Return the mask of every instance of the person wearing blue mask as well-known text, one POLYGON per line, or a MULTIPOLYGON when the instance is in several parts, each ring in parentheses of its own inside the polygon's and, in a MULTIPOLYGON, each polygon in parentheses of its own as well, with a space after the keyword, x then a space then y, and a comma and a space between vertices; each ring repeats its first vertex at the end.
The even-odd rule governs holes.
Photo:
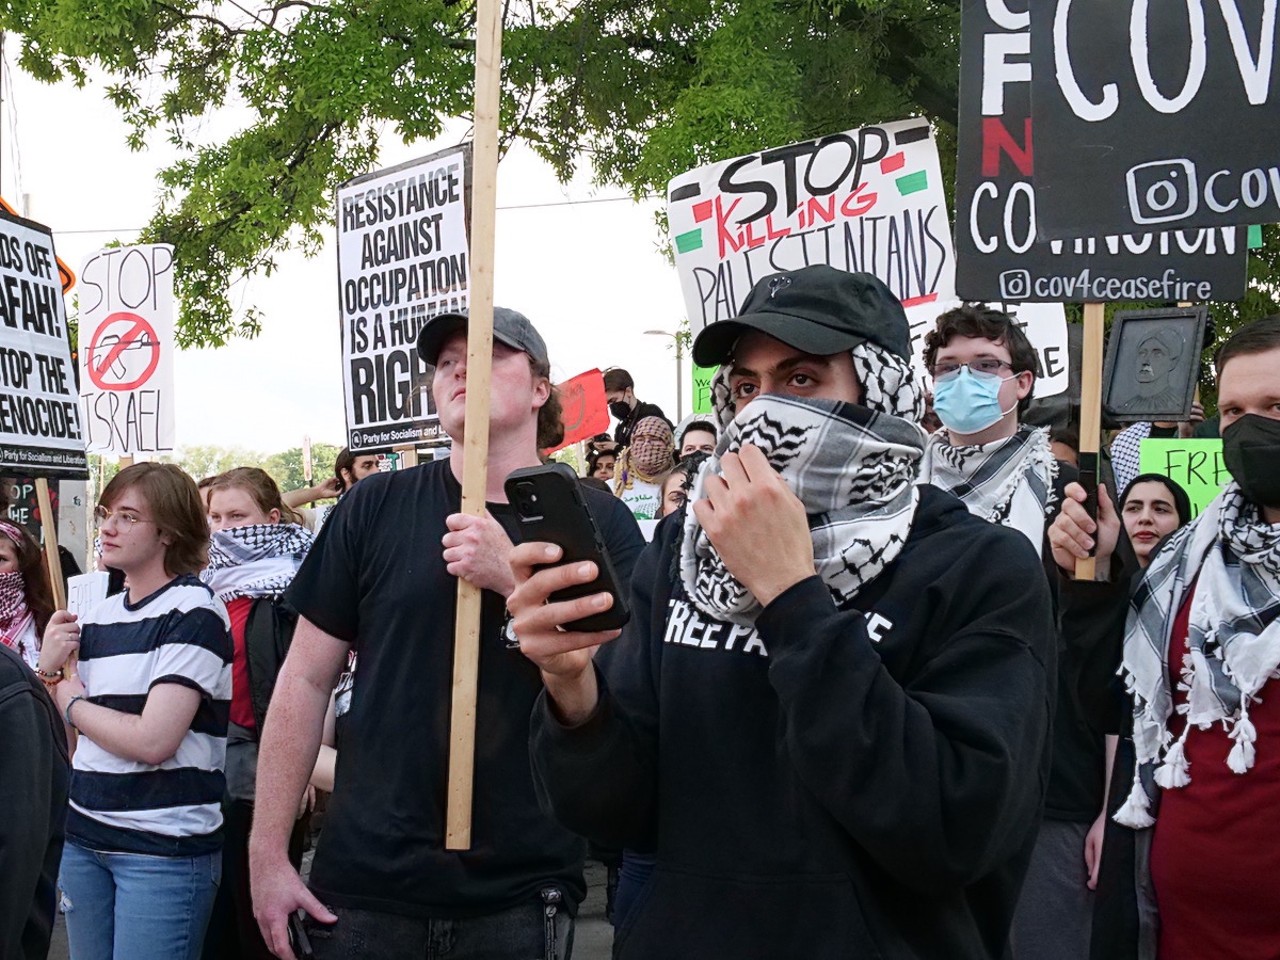
MULTIPOLYGON (((1019 422, 1030 400, 1035 386, 1035 352, 1025 334, 1006 314, 980 305, 966 305, 945 312, 925 339, 924 361, 933 381, 934 410, 944 426, 929 437, 918 480, 954 493, 975 516, 1022 532, 1039 552, 1056 599, 1057 576, 1046 541, 1046 530, 1063 501, 1063 487, 1076 478, 1076 468, 1053 457, 1048 430, 1019 422)), ((1067 637, 1087 634, 1059 623, 1059 672, 1053 758, 1044 817, 1010 936, 1016 960, 1062 960, 1087 956, 1093 910, 1084 853, 1088 831, 1105 791, 1097 764, 1104 759, 1104 736, 1085 721, 1074 694, 1080 678, 1067 637)), ((1057 605, 1063 620, 1073 617, 1066 594, 1057 605)))

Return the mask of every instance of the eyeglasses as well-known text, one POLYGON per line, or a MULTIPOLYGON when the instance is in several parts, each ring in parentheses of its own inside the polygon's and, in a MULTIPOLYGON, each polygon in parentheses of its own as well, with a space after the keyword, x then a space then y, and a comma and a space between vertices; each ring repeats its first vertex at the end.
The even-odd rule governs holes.
POLYGON ((106 525, 113 518, 125 525, 129 530, 139 523, 148 523, 155 522, 143 518, 128 510, 113 510, 100 505, 94 509, 94 518, 95 526, 100 528, 106 525))
POLYGON ((967 367, 973 373, 994 376, 998 375, 1002 369, 1007 367, 1012 369, 1011 363, 997 358, 988 357, 975 360, 968 363, 944 362, 936 363, 928 370, 935 381, 941 381, 957 375, 962 367, 967 367))

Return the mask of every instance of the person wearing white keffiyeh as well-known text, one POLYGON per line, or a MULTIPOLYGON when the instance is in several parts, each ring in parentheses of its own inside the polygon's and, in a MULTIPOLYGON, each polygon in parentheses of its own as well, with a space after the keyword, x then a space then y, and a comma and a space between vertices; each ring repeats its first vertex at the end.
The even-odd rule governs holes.
POLYGON ((822 265, 762 278, 735 317, 706 326, 692 346, 696 363, 719 367, 711 392, 724 433, 695 480, 686 510, 663 520, 632 578, 633 616, 621 638, 591 654, 613 636, 563 630, 597 598, 546 603, 557 587, 590 581, 591 570, 552 566, 545 544, 521 544, 511 554, 518 587, 507 600, 522 651, 541 668, 546 694, 534 711, 530 750, 541 803, 577 833, 640 843, 655 851, 655 869, 624 922, 618 958, 882 956, 889 960, 998 960, 1004 953, 1013 906, 1035 835, 1047 772, 1053 652, 1049 590, 1026 538, 971 516, 955 498, 914 481, 925 443, 923 391, 911 369, 908 322, 899 301, 880 279, 822 265))
MULTIPOLYGON (((1137 763, 1130 782, 1112 788, 1124 800, 1113 820, 1132 830, 1134 863, 1111 871, 1118 884, 1136 881, 1136 914, 1123 913, 1112 924, 1113 956, 1160 960, 1231 957, 1235 960, 1271 960, 1280 941, 1280 888, 1266 879, 1280 873, 1280 846, 1274 842, 1273 813, 1280 801, 1280 485, 1280 316, 1245 327, 1223 345, 1216 357, 1224 462, 1234 479, 1197 518, 1158 546, 1129 600, 1120 673, 1132 701, 1132 734, 1137 763)), ((1060 565, 1066 566, 1095 540, 1100 561, 1111 551, 1119 521, 1105 501, 1095 526, 1072 507, 1057 520, 1050 536, 1060 565)), ((1118 903, 1133 902, 1132 893, 1114 898, 1118 903)))

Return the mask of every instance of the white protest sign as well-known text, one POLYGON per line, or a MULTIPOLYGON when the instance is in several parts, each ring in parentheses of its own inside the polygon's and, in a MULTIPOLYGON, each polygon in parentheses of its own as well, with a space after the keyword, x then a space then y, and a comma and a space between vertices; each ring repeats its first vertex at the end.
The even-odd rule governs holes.
POLYGON ((87 257, 80 271, 80 393, 87 449, 92 452, 122 457, 154 454, 175 448, 173 364, 174 348, 173 247, 167 243, 102 249, 87 257))
POLYGON ((67 610, 81 619, 96 604, 107 597, 109 586, 109 574, 103 570, 69 577, 67 581, 67 610))
POLYGON ((349 448, 359 450, 410 444, 440 436, 439 422, 426 385, 428 373, 415 348, 421 325, 433 315, 467 308, 470 272, 467 228, 471 161, 470 145, 465 145, 353 180, 339 187, 337 198, 338 248, 343 377, 349 448))
MULTIPOLYGON (((755 282, 771 274, 821 263, 843 270, 869 272, 882 280, 902 302, 910 325, 913 357, 923 379, 921 341, 940 313, 956 305, 954 252, 936 145, 927 120, 914 118, 836 134, 706 166, 673 179, 668 188, 669 227, 691 327, 695 335, 710 323, 734 318, 755 282)), ((1018 308, 1037 353, 1066 348, 1065 320, 1060 307, 1055 312, 1018 308)), ((1036 387, 1040 397, 1066 388, 1065 359, 1061 376, 1036 387)))
POLYGON ((51 232, 46 227, 0 210, 0 467, 6 474, 87 479, 87 467, 67 331, 65 308, 51 232))

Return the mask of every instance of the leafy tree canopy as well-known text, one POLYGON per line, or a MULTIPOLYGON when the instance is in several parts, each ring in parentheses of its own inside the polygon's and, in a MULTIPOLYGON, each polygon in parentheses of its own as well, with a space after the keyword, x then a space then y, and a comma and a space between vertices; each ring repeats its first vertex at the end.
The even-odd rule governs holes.
MULTIPOLYGON (((316 251, 329 227, 336 184, 372 168, 380 136, 393 134, 407 141, 437 137, 446 119, 470 114, 476 13, 471 0, 0 0, 0 28, 22 35, 22 67, 41 79, 86 81, 94 68, 111 76, 107 94, 131 124, 130 145, 137 150, 162 135, 180 150, 180 159, 161 174, 162 196, 142 240, 174 243, 178 263, 179 337, 184 344, 221 345, 231 336, 256 334, 262 318, 252 307, 237 312, 227 294, 232 283, 247 275, 270 275, 283 250, 316 251), (204 131, 210 112, 230 103, 248 108, 253 123, 221 141, 204 131)), ((597 181, 626 188, 638 197, 663 190, 670 177, 704 163, 864 124, 924 113, 936 123, 947 181, 953 164, 961 0, 509 0, 505 6, 503 118, 504 144, 522 137, 566 179, 585 157, 597 181)), ((1221 312, 1221 330, 1274 309, 1280 278, 1280 236, 1272 229, 1265 249, 1251 258, 1251 276, 1262 285, 1244 305, 1221 312)))

